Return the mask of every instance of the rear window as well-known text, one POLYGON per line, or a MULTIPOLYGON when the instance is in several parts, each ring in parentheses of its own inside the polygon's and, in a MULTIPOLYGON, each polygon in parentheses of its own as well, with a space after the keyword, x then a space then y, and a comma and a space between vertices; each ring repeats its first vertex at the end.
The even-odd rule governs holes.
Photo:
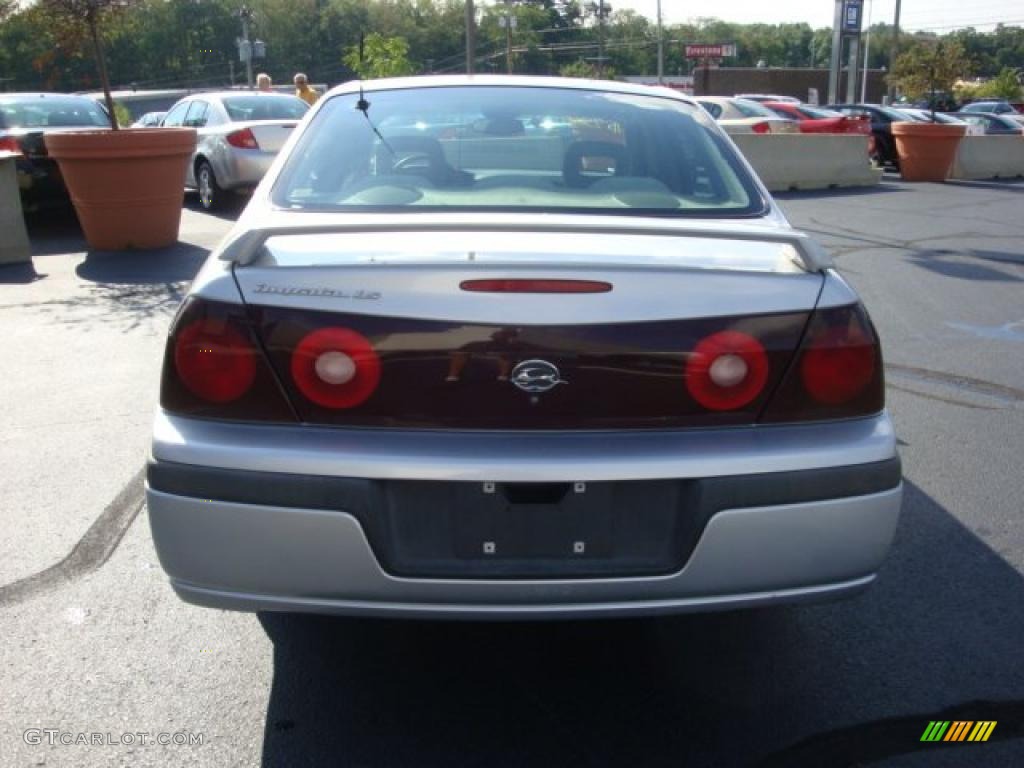
POLYGON ((83 127, 111 127, 106 114, 95 102, 87 98, 45 97, 36 97, 24 100, 6 100, 0 103, 0 127, 7 128, 83 127))
POLYGON ((249 95, 223 98, 222 102, 232 122, 238 122, 256 120, 294 119, 301 119, 309 107, 307 103, 296 97, 284 95, 249 95))
POLYGON ((645 215, 755 215, 764 212, 764 201, 734 153, 714 127, 713 120, 698 107, 671 98, 573 89, 518 87, 461 86, 367 92, 367 110, 358 109, 358 94, 337 95, 324 104, 295 146, 273 191, 276 204, 294 209, 399 211, 411 208, 445 210, 561 210, 645 215))

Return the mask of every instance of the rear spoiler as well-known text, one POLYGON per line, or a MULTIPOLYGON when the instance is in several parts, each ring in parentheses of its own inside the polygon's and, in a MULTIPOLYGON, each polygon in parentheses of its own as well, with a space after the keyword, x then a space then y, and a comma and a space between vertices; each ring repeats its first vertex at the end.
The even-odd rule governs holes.
POLYGON ((694 237, 776 243, 793 246, 799 256, 801 267, 808 272, 819 272, 833 266, 832 258, 816 240, 800 231, 733 220, 725 224, 702 222, 666 222, 645 220, 643 227, 594 217, 568 224, 564 221, 545 221, 543 215, 534 218, 495 216, 488 221, 435 217, 418 221, 409 216, 395 217, 342 214, 328 222, 313 224, 296 222, 250 227, 241 222, 220 247, 216 258, 242 266, 259 261, 264 244, 272 237, 285 236, 350 233, 355 234, 408 232, 437 232, 452 231, 560 233, 694 237))

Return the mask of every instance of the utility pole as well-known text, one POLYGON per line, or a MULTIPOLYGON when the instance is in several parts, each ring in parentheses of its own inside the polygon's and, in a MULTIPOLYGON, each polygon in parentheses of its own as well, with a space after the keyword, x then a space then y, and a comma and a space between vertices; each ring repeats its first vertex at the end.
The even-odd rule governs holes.
POLYGON ((662 15, 661 0, 657 0, 657 74, 659 86, 664 83, 664 43, 663 36, 662 15))
POLYGON ((599 30, 598 53, 598 75, 599 79, 603 79, 604 73, 604 0, 599 0, 598 17, 599 30))
POLYGON ((238 13, 242 24, 242 47, 246 54, 245 62, 246 66, 247 85, 250 90, 253 88, 252 48, 249 37, 249 24, 252 18, 252 11, 244 4, 238 13))
POLYGON ((512 55, 511 51, 512 33, 512 19, 511 6, 512 0, 506 0, 505 26, 506 28, 506 66, 507 74, 512 74, 512 55))
MULTIPOLYGON (((896 58, 898 53, 899 29, 901 5, 901 0, 896 0, 895 7, 893 31, 893 36, 891 44, 889 59, 889 75, 891 76, 893 72, 896 58)), ((890 104, 895 99, 896 91, 896 86, 890 82, 888 91, 890 104)))
POLYGON ((465 0, 466 47, 466 70, 467 74, 474 74, 475 52, 475 12, 473 0, 465 0))

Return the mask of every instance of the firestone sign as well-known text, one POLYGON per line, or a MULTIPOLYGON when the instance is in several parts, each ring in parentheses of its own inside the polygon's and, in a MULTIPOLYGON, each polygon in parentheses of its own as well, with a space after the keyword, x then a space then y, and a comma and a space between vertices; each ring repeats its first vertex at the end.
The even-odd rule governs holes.
POLYGON ((715 58, 734 57, 736 54, 736 46, 733 42, 726 44, 685 44, 685 54, 686 58, 698 59, 701 58, 715 58))

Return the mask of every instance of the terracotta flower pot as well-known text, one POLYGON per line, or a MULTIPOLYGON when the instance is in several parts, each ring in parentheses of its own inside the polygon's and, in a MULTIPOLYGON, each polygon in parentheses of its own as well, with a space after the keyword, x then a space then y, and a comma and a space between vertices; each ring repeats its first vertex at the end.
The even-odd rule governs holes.
POLYGON ((89 246, 94 249, 113 250, 132 248, 156 248, 176 243, 180 223, 185 175, 196 141, 196 130, 182 128, 150 128, 56 133, 45 135, 47 151, 58 163, 89 246))
POLYGON ((927 181, 942 182, 948 177, 961 137, 966 133, 966 126, 937 123, 893 122, 891 128, 899 158, 901 176, 906 181, 927 181))

